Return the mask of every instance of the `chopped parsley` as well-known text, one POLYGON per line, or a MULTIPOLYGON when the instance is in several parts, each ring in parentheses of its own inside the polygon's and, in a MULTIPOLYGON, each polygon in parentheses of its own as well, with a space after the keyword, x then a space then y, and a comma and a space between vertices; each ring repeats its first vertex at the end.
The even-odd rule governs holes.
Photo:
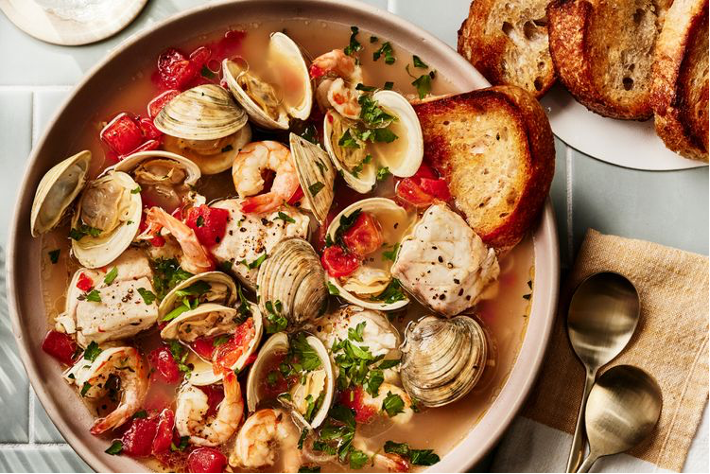
POLYGON ((211 78, 215 77, 215 74, 205 65, 203 65, 201 71, 201 75, 206 78, 211 78))
POLYGON ((356 177, 358 177, 359 173, 363 170, 365 165, 368 164, 372 161, 372 156, 369 154, 365 156, 362 161, 351 170, 351 174, 356 177))
POLYGON ((317 182, 312 184, 308 187, 310 194, 314 197, 316 197, 319 192, 325 187, 325 184, 321 182, 317 182))
POLYGON ((199 301, 196 299, 191 300, 188 298, 183 298, 183 304, 177 306, 165 315, 161 320, 161 322, 165 322, 170 321, 176 318, 185 312, 189 311, 196 308, 199 304, 199 301))
POLYGON ((338 296, 340 295, 340 291, 338 289, 334 284, 329 281, 328 280, 327 285, 328 291, 330 295, 338 296))
POLYGON ((309 431, 307 428, 303 428, 300 435, 298 443, 298 448, 300 451, 303 447, 303 444, 305 441, 308 435, 309 431))
POLYGON ((229 342, 230 338, 230 336, 226 334, 224 334, 217 336, 213 341, 213 347, 218 347, 229 342))
POLYGON ((288 223, 294 223, 296 222, 295 219, 294 219, 287 214, 281 211, 279 211, 277 216, 276 219, 280 219, 288 223))
POLYGON ((155 294, 151 291, 141 287, 142 288, 138 288, 138 292, 142 298, 145 304, 149 305, 153 303, 156 299, 157 298, 155 294))
POLYGON ((392 368, 400 364, 402 360, 398 359, 384 359, 378 366, 379 369, 384 370, 392 368))
POLYGON ((69 237, 76 241, 80 241, 84 236, 89 235, 92 237, 98 237, 101 233, 101 229, 95 228, 90 226, 83 224, 78 227, 70 229, 69 237))
POLYGON ((231 151, 234 149, 233 146, 234 145, 228 144, 221 149, 221 153, 223 153, 231 151))
POLYGON ((405 443, 397 443, 393 441, 387 441, 384 446, 385 453, 390 453, 399 455, 408 460, 414 465, 427 466, 434 465, 440 461, 439 456, 432 451, 434 450, 428 449, 422 450, 412 449, 405 443))
POLYGON ((322 366, 322 362, 317 352, 308 342, 305 333, 299 333, 290 340, 289 352, 292 357, 298 360, 298 364, 301 366, 302 370, 308 372, 317 370, 322 366))
POLYGON ((288 325, 288 320, 281 313, 282 309, 282 304, 280 300, 274 301, 276 302, 268 301, 264 304, 267 311, 266 320, 266 330, 268 334, 273 334, 285 330, 288 325))
POLYGON ((154 273, 153 282, 153 286, 158 298, 162 300, 165 296, 174 286, 194 275, 182 269, 176 259, 158 259, 152 262, 154 273))
POLYGON ((232 270, 233 266, 232 262, 228 260, 224 260, 226 261, 219 262, 217 266, 219 270, 226 273, 232 270))
MULTIPOLYGON (((335 233, 334 238, 334 242, 346 250, 348 249, 343 240, 343 234, 349 229, 353 226, 358 219, 363 209, 358 208, 349 215, 342 215, 339 220, 339 225, 335 233)), ((330 246, 334 243, 326 239, 326 246, 330 246)))
POLYGON ((390 81, 386 81, 383 87, 386 90, 392 90, 394 86, 394 82, 390 81))
POLYGON ((238 310, 243 320, 245 320, 252 315, 251 309, 247 300, 243 294, 241 286, 238 286, 239 305, 238 310))
POLYGON ((187 349, 176 340, 168 341, 170 351, 174 359, 178 366, 178 369, 182 372, 188 374, 191 372, 191 368, 185 363, 188 355, 187 349))
POLYGON ((375 61, 379 60, 380 57, 384 56, 384 62, 389 65, 394 64, 396 59, 390 42, 384 42, 378 50, 373 53, 373 60, 375 61))
POLYGON ((204 225, 204 218, 201 214, 196 220, 196 227, 203 227, 204 225))
POLYGON ((321 471, 321 467, 316 465, 311 466, 309 465, 302 465, 301 467, 300 465, 298 472, 301 473, 320 473, 321 471))
POLYGON ((48 253, 51 263, 54 264, 58 263, 59 258, 61 250, 60 249, 56 249, 54 250, 48 252, 48 253))
POLYGON ((383 167, 378 170, 377 175, 376 177, 377 181, 382 181, 386 179, 391 173, 388 167, 383 167))
POLYGON ((116 278, 118 275, 118 268, 114 266, 105 276, 103 281, 106 285, 110 285, 116 278))
POLYGON ((123 445, 122 441, 118 440, 114 440, 108 449, 105 450, 105 453, 112 455, 117 455, 121 453, 123 449, 123 445))
POLYGON ((137 187, 131 190, 131 194, 139 194, 142 190, 141 186, 137 186, 137 187))
POLYGON ((81 397, 84 397, 89 390, 90 390, 92 386, 89 382, 85 382, 83 385, 80 393, 81 397))
POLYGON ((360 118, 368 127, 375 128, 383 128, 387 126, 397 118, 392 115, 387 113, 378 105, 377 101, 373 99, 371 95, 363 94, 358 98, 358 102, 361 107, 360 118))
POLYGON ((301 137, 310 142, 316 144, 318 143, 318 132, 316 128, 313 124, 308 124, 300 135, 301 137))
POLYGON ((341 137, 338 141, 338 145, 343 148, 350 149, 357 149, 362 148, 358 141, 351 132, 351 129, 348 128, 341 137))
POLYGON ((400 396, 389 391, 382 404, 382 411, 385 411, 389 417, 393 417, 400 413, 404 412, 404 402, 400 396))
POLYGON ((413 55, 413 65, 418 68, 421 68, 428 69, 428 65, 423 62, 417 55, 413 55))
POLYGON ((89 292, 83 295, 86 301, 95 302, 101 302, 101 297, 99 291, 95 289, 94 289, 89 292))
POLYGON ((346 55, 351 56, 355 53, 360 51, 363 48, 361 44, 357 39, 357 36, 359 32, 359 28, 356 26, 351 26, 351 34, 350 38, 349 45, 343 50, 346 55))
POLYGON ((148 415, 146 411, 145 410, 141 410, 137 412, 131 417, 134 419, 144 419, 148 417, 148 415))
POLYGON ((417 88, 417 92, 420 99, 424 98, 430 93, 431 89, 431 73, 429 74, 425 74, 414 80, 411 84, 417 88))
POLYGON ((376 296, 371 299, 378 301, 382 301, 386 304, 392 304, 402 300, 407 299, 402 290, 401 284, 397 278, 393 278, 383 292, 376 296))
POLYGON ((383 261, 386 260, 395 261, 400 247, 400 243, 395 243, 392 249, 392 250, 385 251, 382 253, 382 257, 383 261))
POLYGON ((373 86, 368 86, 362 83, 358 83, 356 86, 356 90, 368 92, 373 92, 377 90, 377 87, 373 86))
POLYGON ((177 445, 171 442, 170 450, 174 452, 179 451, 184 451, 188 446, 189 441, 190 437, 188 436, 182 436, 179 440, 179 444, 177 445))
POLYGON ((98 356, 102 351, 102 350, 95 341, 92 341, 86 348, 83 355, 83 359, 93 362, 98 356))
POLYGON ((363 452, 359 450, 353 449, 350 454, 349 464, 351 469, 357 470, 362 468, 369 460, 368 456, 363 452))
POLYGON ((378 37, 374 36, 370 36, 370 43, 374 43, 378 41, 379 40, 378 37))
POLYGON ((249 270, 259 268, 266 258, 267 257, 267 253, 265 252, 256 259, 250 263, 247 263, 245 259, 240 262, 242 264, 248 267, 249 270))
POLYGON ((194 283, 182 289, 176 291, 175 294, 178 298, 189 296, 200 296, 210 291, 212 286, 208 283, 203 280, 199 280, 194 283))

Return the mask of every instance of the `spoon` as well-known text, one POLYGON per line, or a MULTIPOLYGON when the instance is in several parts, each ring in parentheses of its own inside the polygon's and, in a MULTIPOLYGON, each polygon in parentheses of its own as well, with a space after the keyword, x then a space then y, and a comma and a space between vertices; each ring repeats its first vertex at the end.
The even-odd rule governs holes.
POLYGON ((587 472, 599 457, 620 453, 628 450, 643 441, 654 429, 660 416, 662 404, 662 395, 659 386, 651 376, 637 367, 626 365, 619 365, 602 374, 589 395, 585 419, 590 446, 590 453, 577 472, 587 472))
POLYGON ((616 357, 628 343, 635 330, 639 318, 640 304, 638 293, 632 283, 621 275, 609 272, 593 274, 583 281, 575 291, 569 306, 567 321, 569 339, 576 354, 585 367, 586 377, 584 391, 577 419, 576 429, 567 465, 567 472, 576 472, 584 456, 584 420, 583 416, 587 399, 595 381, 598 370, 616 357))

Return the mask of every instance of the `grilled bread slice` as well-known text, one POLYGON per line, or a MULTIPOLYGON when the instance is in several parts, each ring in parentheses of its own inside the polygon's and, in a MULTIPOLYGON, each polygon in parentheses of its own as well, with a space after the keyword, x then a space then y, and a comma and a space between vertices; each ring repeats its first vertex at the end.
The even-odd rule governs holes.
POLYGON ((424 135, 424 158, 446 178, 458 209, 462 211, 468 223, 486 244, 500 251, 508 250, 517 244, 535 223, 547 197, 555 168, 555 154, 553 137, 548 120, 541 106, 531 94, 516 86, 496 86, 489 88, 442 98, 415 105, 424 135))
POLYGON ((555 80, 554 71, 548 48, 546 8, 550 0, 473 0, 470 6, 469 13, 458 32, 458 52, 470 62, 494 85, 506 84, 519 86, 539 98, 552 86, 555 80))
POLYGON ((547 8, 550 51, 557 77, 577 100, 591 110, 605 116, 621 119, 648 119, 652 114, 651 102, 652 66, 654 48, 668 0, 554 0, 547 8))
POLYGON ((663 140, 668 148, 688 158, 708 162, 708 0, 676 0, 668 11, 663 29, 658 39, 655 58, 652 100, 656 132, 663 140))

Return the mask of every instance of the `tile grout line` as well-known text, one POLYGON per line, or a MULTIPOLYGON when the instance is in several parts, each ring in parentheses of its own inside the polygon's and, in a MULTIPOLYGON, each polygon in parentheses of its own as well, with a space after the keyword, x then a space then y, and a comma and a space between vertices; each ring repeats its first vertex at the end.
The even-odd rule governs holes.
POLYGON ((573 150, 568 145, 565 151, 566 173, 566 181, 567 213, 566 217, 567 227, 567 244, 569 263, 570 269, 573 265, 574 261, 573 251, 574 247, 573 210, 573 191, 572 187, 573 177, 572 175, 573 171, 572 156, 573 150))
POLYGON ((4 85, 0 84, 0 92, 28 92, 26 91, 35 92, 41 91, 48 92, 66 92, 71 90, 75 85, 4 85))
MULTIPOLYGON (((35 415, 34 417, 35 399, 31 384, 28 384, 28 419, 29 445, 34 445, 36 436, 35 431, 35 415)), ((36 141, 38 113, 38 101, 36 92, 33 90, 31 94, 31 138, 30 149, 32 149, 36 141)))
POLYGON ((30 450, 35 451, 42 448, 72 449, 68 444, 64 443, 40 443, 36 444, 18 443, 0 443, 0 452, 4 451, 19 450, 30 450))
POLYGON ((394 13, 396 12, 397 0, 387 0, 387 11, 394 13))

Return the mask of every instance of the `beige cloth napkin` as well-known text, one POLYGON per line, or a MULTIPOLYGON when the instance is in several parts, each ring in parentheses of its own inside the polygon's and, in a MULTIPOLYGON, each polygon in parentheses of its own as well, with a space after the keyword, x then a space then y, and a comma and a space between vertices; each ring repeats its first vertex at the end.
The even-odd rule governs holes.
POLYGON ((682 471, 692 439, 696 433, 708 395, 708 258, 648 242, 605 235, 590 229, 585 238, 573 269, 563 289, 557 318, 541 374, 522 412, 524 416, 557 429, 573 433, 583 389, 584 369, 572 351, 566 332, 565 318, 571 293, 584 278, 601 271, 613 271, 626 276, 637 287, 641 300, 641 316, 636 332, 625 350, 603 370, 618 364, 631 364, 644 369, 658 381, 663 393, 663 407, 659 424, 652 437, 629 453, 668 470, 682 471))

